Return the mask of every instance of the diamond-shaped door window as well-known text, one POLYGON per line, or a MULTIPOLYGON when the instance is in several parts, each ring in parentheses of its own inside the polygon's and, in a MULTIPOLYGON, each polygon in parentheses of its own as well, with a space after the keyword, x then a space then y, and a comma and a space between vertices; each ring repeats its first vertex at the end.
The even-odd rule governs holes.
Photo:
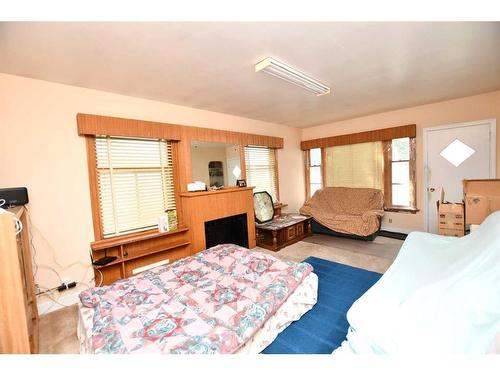
POLYGON ((440 155, 456 167, 460 166, 463 162, 473 155, 476 151, 458 139, 456 139, 452 142, 445 148, 440 152, 440 155))

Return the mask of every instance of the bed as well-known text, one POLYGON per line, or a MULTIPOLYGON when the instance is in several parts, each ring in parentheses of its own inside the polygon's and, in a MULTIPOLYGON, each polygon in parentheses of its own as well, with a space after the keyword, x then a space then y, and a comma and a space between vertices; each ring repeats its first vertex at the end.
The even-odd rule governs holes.
POLYGON ((310 264, 283 261, 264 253, 249 250, 235 245, 219 245, 169 265, 158 267, 129 278, 118 281, 108 286, 92 288, 80 293, 78 333, 81 353, 169 353, 176 354, 199 353, 245 353, 252 354, 259 353, 274 340, 279 333, 313 307, 317 300, 318 280, 310 264))

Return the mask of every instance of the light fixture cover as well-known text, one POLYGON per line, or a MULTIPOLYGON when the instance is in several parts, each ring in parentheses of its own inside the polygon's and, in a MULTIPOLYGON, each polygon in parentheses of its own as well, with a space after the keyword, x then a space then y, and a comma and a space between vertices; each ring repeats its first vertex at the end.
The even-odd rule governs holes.
POLYGON ((255 65, 255 72, 261 71, 303 88, 314 93, 318 96, 329 94, 331 92, 330 87, 324 84, 302 72, 272 57, 268 57, 255 65))

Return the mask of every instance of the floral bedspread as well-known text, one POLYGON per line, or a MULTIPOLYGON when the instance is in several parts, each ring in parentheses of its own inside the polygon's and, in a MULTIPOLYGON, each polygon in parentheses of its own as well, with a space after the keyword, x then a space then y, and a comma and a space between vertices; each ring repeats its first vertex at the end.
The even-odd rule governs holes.
POLYGON ((93 309, 92 345, 95 353, 233 353, 252 337, 274 313, 312 270, 309 264, 282 261, 272 256, 233 245, 219 245, 169 265, 158 267, 127 279, 120 280, 108 286, 92 288, 81 293, 80 298, 82 305, 93 309))

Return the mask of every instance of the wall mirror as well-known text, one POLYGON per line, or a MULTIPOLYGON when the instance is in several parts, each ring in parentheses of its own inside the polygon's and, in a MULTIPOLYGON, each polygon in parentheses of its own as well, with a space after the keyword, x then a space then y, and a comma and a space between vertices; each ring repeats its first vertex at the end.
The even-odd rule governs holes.
POLYGON ((236 186, 236 180, 241 179, 240 146, 236 144, 229 144, 214 142, 192 141, 191 146, 192 170, 192 181, 203 181, 209 187, 229 187, 236 186))

